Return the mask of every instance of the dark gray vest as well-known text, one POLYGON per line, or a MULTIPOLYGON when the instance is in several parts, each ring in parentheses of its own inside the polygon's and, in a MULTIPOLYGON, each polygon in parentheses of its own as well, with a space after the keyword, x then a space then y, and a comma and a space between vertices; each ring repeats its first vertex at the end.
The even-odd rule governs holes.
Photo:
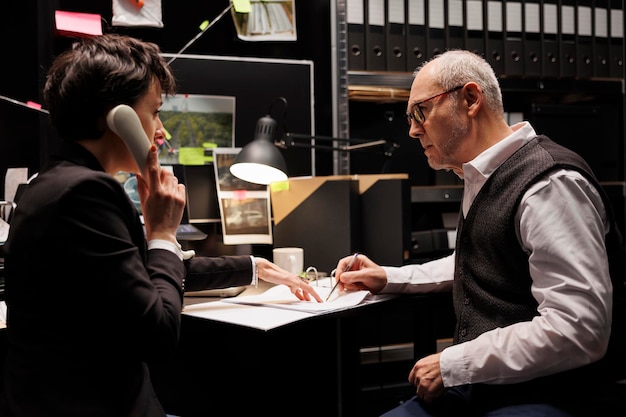
MULTIPOLYGON (((531 281, 528 264, 528 256, 520 246, 515 233, 515 215, 521 199, 530 186, 551 172, 561 168, 576 170, 588 178, 603 196, 608 215, 612 222, 611 233, 607 241, 612 277, 617 294, 623 293, 624 283, 624 252, 619 233, 616 228, 609 202, 586 162, 575 153, 557 144, 544 136, 539 136, 520 148, 493 173, 476 197, 465 219, 460 215, 457 233, 455 278, 453 285, 453 300, 457 320, 454 338, 455 343, 471 340, 484 332, 518 322, 531 320, 537 313, 537 303, 530 293, 531 281)), ((624 314, 623 300, 616 300, 616 314, 624 314)), ((624 335, 623 320, 615 320, 614 327, 622 326, 620 333, 624 335)))

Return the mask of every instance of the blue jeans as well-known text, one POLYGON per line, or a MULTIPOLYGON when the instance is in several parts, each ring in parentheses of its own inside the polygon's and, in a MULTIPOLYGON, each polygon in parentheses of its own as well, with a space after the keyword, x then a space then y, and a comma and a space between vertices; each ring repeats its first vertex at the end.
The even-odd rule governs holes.
POLYGON ((572 417, 571 414, 553 405, 544 403, 533 403, 509 405, 482 410, 471 402, 471 391, 465 387, 455 387, 448 390, 436 403, 430 404, 424 404, 420 402, 414 397, 393 409, 383 414, 381 417, 456 417, 460 416, 483 417, 572 417))

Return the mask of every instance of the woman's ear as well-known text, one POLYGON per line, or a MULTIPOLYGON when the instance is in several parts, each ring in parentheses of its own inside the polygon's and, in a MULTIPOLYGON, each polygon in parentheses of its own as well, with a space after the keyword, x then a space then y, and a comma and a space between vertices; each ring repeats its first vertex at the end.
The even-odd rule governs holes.
POLYGON ((106 119, 106 113, 105 115, 101 115, 97 117, 96 121, 98 132, 101 132, 100 137, 105 134, 108 130, 110 130, 107 124, 106 119))

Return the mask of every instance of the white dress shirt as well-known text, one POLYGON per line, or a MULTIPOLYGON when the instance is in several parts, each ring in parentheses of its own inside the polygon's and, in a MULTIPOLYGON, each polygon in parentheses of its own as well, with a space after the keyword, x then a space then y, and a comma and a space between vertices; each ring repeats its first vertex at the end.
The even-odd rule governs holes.
MULTIPOLYGON (((539 315, 532 320, 518 323, 486 332, 475 339, 446 348, 441 354, 440 363, 444 386, 448 387, 471 383, 515 383, 577 367, 601 358, 604 354, 610 334, 612 305, 611 284, 604 240, 609 227, 601 197, 581 174, 569 170, 558 170, 532 186, 522 198, 516 217, 516 231, 520 244, 528 253, 532 282, 531 291, 538 304, 539 315)), ((514 133, 463 165, 464 181, 463 216, 467 213, 475 197, 489 177, 507 158, 537 134, 527 121, 513 125, 514 133)), ((447 257, 420 265, 408 265, 401 267, 383 267, 387 273, 388 283, 382 292, 419 293, 449 289, 454 275, 454 254, 447 257)))

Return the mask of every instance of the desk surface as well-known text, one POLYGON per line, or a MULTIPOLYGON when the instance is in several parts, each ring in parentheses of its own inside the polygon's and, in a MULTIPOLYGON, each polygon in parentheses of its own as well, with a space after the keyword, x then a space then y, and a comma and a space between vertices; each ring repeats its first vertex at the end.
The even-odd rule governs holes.
MULTIPOLYGON (((368 295, 359 305, 325 311, 301 311, 275 307, 255 305, 238 304, 221 299, 201 297, 185 297, 183 314, 190 316, 267 331, 288 324, 324 315, 336 314, 396 297, 396 295, 368 295)), ((236 297, 241 297, 261 294, 275 285, 263 282, 256 288, 251 286, 236 297)))
MULTIPOLYGON (((360 304, 356 307, 326 314, 311 314, 267 307, 230 305, 225 307, 240 309, 248 324, 234 324, 211 317, 183 314, 179 348, 171 361, 150 366, 156 391, 169 413, 189 417, 202 417, 213 414, 216 404, 228 404, 237 410, 236 415, 265 414, 276 416, 374 417, 411 396, 412 388, 405 379, 413 363, 413 357, 399 362, 363 364, 361 349, 408 342, 414 342, 414 358, 436 351, 436 326, 443 313, 437 306, 443 298, 440 294, 428 296, 399 296, 360 304), (249 318, 264 314, 267 309, 272 316, 306 316, 269 330, 260 330, 249 325, 249 318)), ((186 309, 211 304, 208 308, 217 310, 226 303, 218 299, 186 297, 186 309)), ((257 294, 272 285, 264 284, 241 294, 257 294)))

